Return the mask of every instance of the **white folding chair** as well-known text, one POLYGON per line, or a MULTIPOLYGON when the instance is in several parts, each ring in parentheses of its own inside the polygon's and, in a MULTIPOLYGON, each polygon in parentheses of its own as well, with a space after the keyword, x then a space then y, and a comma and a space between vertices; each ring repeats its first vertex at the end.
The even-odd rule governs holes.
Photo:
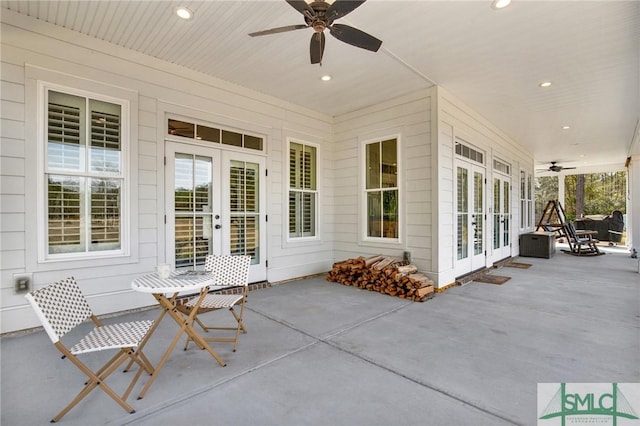
POLYGON ((75 279, 71 277, 29 293, 25 296, 33 308, 50 339, 58 350, 88 377, 83 388, 77 395, 51 422, 57 422, 96 387, 100 388, 130 414, 136 411, 125 401, 143 371, 153 374, 153 368, 142 352, 136 349, 155 321, 147 320, 105 325, 94 315, 75 279), (123 395, 119 396, 103 381, 127 359, 131 359, 140 367, 123 395), (106 350, 115 350, 118 352, 98 370, 93 371, 76 356, 106 350), (69 348, 60 341, 63 337, 89 318, 96 326, 79 341, 69 348))
MULTIPOLYGON (((243 255, 208 255, 205 260, 205 270, 213 273, 216 278, 216 287, 220 286, 228 288, 237 287, 240 293, 236 294, 224 294, 208 293, 199 307, 194 320, 205 332, 212 330, 223 330, 235 332, 234 337, 216 336, 203 336, 204 340, 211 342, 226 342, 234 344, 232 351, 236 351, 240 333, 247 333, 243 323, 243 316, 248 286, 249 272, 251 257, 243 255), (205 325, 199 317, 203 313, 214 311, 227 308, 235 319, 236 325, 232 327, 214 326, 205 325), (237 305, 241 305, 239 314, 234 309, 237 305)), ((188 315, 197 301, 197 296, 182 304, 177 309, 188 315)), ((191 339, 187 338, 184 349, 186 350, 191 339)))

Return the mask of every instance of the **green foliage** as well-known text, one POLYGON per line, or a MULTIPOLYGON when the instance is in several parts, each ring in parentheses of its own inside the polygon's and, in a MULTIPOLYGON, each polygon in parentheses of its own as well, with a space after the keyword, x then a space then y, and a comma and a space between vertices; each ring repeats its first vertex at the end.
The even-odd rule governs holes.
POLYGON ((549 200, 553 200, 558 198, 558 176, 547 176, 545 177, 539 177, 535 179, 535 201, 536 223, 537 223, 544 208, 549 200))
MULTIPOLYGON (((625 171, 610 173, 597 173, 584 175, 584 205, 583 207, 585 215, 609 215, 612 211, 618 210, 626 214, 626 173, 625 171)), ((576 212, 576 191, 578 175, 570 175, 565 177, 565 201, 564 206, 567 217, 575 218, 576 212)))
MULTIPOLYGON (((583 209, 585 215, 609 215, 616 209, 626 214, 626 171, 611 173, 584 174, 584 202, 583 209)), ((547 176, 535 178, 535 200, 536 222, 540 216, 548 201, 558 198, 559 176, 547 176)), ((567 220, 576 220, 576 191, 578 175, 569 175, 564 177, 565 193, 565 199, 560 201, 565 210, 567 220)))

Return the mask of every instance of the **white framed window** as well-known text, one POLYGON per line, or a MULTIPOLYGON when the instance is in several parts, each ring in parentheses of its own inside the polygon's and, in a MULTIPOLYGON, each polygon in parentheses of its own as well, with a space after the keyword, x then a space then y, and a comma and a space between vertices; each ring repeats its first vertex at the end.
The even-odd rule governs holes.
POLYGON ((393 137, 388 139, 369 141, 364 144, 364 192, 363 197, 365 205, 364 213, 365 239, 390 242, 398 242, 400 234, 399 196, 398 137, 393 137))
POLYGON ((532 174, 522 169, 520 172, 520 229, 523 230, 533 228, 533 203, 532 174))
POLYGON ((304 238, 316 238, 318 234, 317 224, 318 210, 318 190, 317 183, 318 169, 317 165, 318 159, 318 147, 307 143, 289 141, 288 218, 288 236, 289 240, 304 238))
POLYGON ((40 211, 42 215, 39 259, 47 261, 107 257, 128 254, 128 240, 125 231, 128 227, 125 203, 128 185, 126 165, 129 125, 129 105, 128 101, 49 84, 42 82, 40 86, 40 107, 41 157, 42 189, 39 193, 40 211))

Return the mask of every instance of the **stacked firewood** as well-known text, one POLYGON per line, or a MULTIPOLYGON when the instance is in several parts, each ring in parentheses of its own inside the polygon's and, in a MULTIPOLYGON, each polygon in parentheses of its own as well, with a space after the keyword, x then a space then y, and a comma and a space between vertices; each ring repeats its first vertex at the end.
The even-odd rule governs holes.
POLYGON ((327 280, 356 287, 416 301, 423 301, 426 297, 434 292, 433 281, 424 275, 419 273, 417 267, 401 259, 379 255, 367 258, 361 257, 346 260, 334 263, 332 269, 327 276, 327 280))

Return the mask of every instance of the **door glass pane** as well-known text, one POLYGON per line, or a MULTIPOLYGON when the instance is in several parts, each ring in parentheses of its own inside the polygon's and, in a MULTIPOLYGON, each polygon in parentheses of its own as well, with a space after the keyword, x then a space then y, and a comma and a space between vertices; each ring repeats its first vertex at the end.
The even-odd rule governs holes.
POLYGON ((466 169, 459 167, 457 169, 457 260, 468 258, 468 173, 466 169))
POLYGON ((501 187, 499 179, 494 179, 494 199, 493 206, 494 204, 493 227, 493 248, 496 249, 500 247, 500 216, 501 206, 500 193, 501 187))
POLYGON ((196 212, 211 212, 211 193, 212 169, 211 158, 196 156, 194 163, 194 207, 196 212))
POLYGON ((174 201, 174 205, 176 212, 191 212, 194 208, 194 185, 193 181, 194 167, 193 155, 177 153, 175 155, 175 164, 174 201))
POLYGON ((209 254, 213 246, 212 233, 212 161, 210 157, 197 156, 189 154, 176 153, 174 170, 175 174, 174 191, 175 223, 175 260, 176 268, 187 267, 193 267, 204 264, 205 256, 209 254))
POLYGON ((503 182, 504 214, 504 223, 503 246, 507 247, 510 243, 510 185, 508 181, 503 182))
POLYGON ((458 228, 457 245, 457 259, 459 260, 468 258, 468 214, 459 214, 457 221, 458 228))
POLYGON ((484 194, 483 183, 484 176, 480 173, 474 171, 474 215, 473 219, 474 229, 474 255, 478 255, 482 253, 484 249, 483 240, 483 192, 484 194))
POLYGON ((232 160, 230 164, 230 180, 229 184, 230 196, 230 254, 235 255, 251 255, 253 264, 260 264, 259 251, 260 244, 259 237, 259 216, 260 212, 259 197, 259 164, 232 160))
POLYGON ((174 233, 175 239, 175 268, 192 267, 195 265, 195 254, 194 239, 195 229, 194 218, 188 216, 180 217, 176 216, 175 221, 174 233))

